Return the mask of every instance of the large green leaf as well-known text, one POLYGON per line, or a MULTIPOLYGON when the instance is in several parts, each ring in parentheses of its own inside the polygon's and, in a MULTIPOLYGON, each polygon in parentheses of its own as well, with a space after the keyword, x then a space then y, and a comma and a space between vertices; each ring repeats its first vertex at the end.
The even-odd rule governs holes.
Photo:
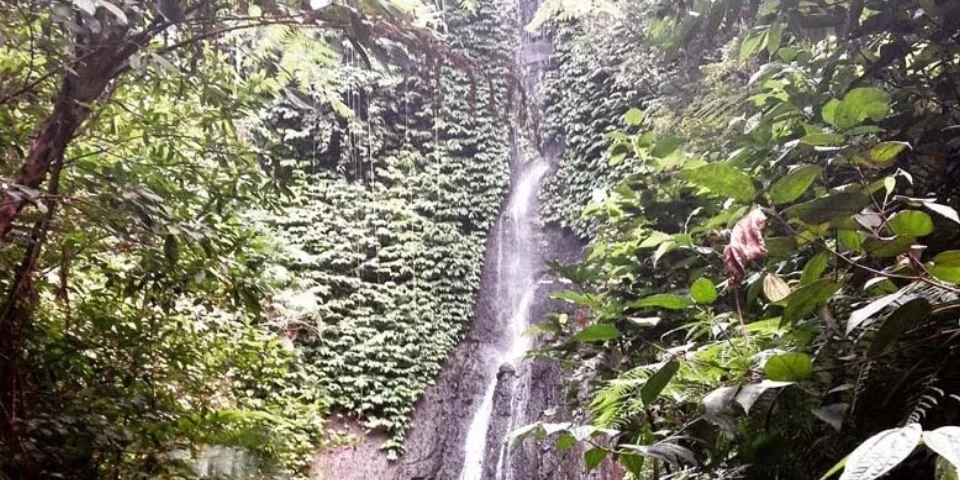
POLYGON ((840 480, 873 480, 884 475, 897 466, 911 454, 921 439, 922 429, 918 424, 912 424, 905 427, 892 429, 881 432, 866 440, 850 454, 840 480))
POLYGON ((630 306, 636 308, 662 308, 676 310, 682 309, 690 306, 694 303, 690 299, 676 294, 656 294, 631 303, 630 306))
POLYGON ((644 461, 644 456, 636 454, 619 454, 617 458, 620 464, 622 464, 627 470, 630 473, 636 478, 642 478, 644 461))
POLYGON ((832 100, 825 105, 822 112, 824 121, 842 131, 859 125, 868 119, 875 121, 883 120, 890 112, 889 96, 883 90, 873 87, 852 89, 842 100, 832 100))
POLYGON ((783 322, 786 324, 792 324, 814 312, 817 308, 825 303, 838 291, 842 288, 842 284, 830 279, 822 279, 804 286, 794 291, 785 299, 786 305, 783 316, 783 322))
POLYGON ((713 282, 707 278, 702 277, 693 282, 691 289, 691 296, 696 303, 703 304, 712 304, 717 300, 718 296, 717 290, 713 282))
POLYGON ((827 252, 821 252, 817 254, 807 262, 802 271, 800 282, 801 286, 809 284, 821 278, 828 265, 829 258, 827 252))
POLYGON ((587 471, 592 470, 596 468, 608 455, 608 451, 604 449, 598 447, 589 450, 585 452, 584 457, 585 464, 587 471))
POLYGON ((750 176, 730 164, 722 163, 715 163, 684 171, 682 175, 685 179, 694 184, 705 188, 718 195, 733 198, 744 203, 752 202, 756 195, 756 189, 750 176))
POLYGON ((744 61, 753 57, 763 50, 768 42, 769 34, 767 30, 760 31, 748 32, 741 42, 739 56, 740 60, 744 61))
POLYGON ((808 378, 812 375, 813 367, 811 357, 804 353, 792 352, 775 356, 767 360, 764 369, 764 373, 767 379, 782 382, 796 382, 804 380, 808 378))
POLYGON ((819 224, 843 217, 850 217, 859 212, 870 203, 870 197, 862 192, 838 192, 790 207, 783 212, 786 217, 799 219, 808 224, 819 224))
POLYGON ((852 230, 839 230, 837 233, 837 237, 838 241, 841 245, 854 252, 861 253, 863 250, 862 246, 863 240, 863 236, 860 231, 852 230))
POLYGON ((927 271, 934 277, 942 281, 953 284, 960 284, 960 250, 953 250, 940 253, 932 259, 932 264, 927 267, 927 271))
POLYGON ((679 368, 679 362, 675 360, 669 360, 655 373, 647 379, 640 391, 641 401, 647 406, 651 405, 669 383, 677 372, 679 368))
POLYGON ((806 145, 817 146, 825 146, 838 145, 843 143, 845 139, 844 135, 823 133, 811 133, 799 139, 799 142, 806 145))
POLYGON ((772 202, 775 204, 782 204, 792 202, 804 194, 812 184, 822 173, 822 168, 814 165, 804 165, 794 170, 773 184, 770 188, 769 194, 772 202))
POLYGON ((907 236, 920 237, 928 235, 934 231, 934 223, 930 216, 926 213, 914 210, 904 210, 897 213, 887 221, 895 234, 907 236))
POLYGON ((598 324, 596 325, 592 325, 580 331, 571 337, 569 341, 583 343, 608 341, 619 337, 620 333, 616 327, 608 324, 598 324))
POLYGON ((863 154, 864 161, 869 165, 877 167, 883 167, 892 163, 903 150, 909 147, 909 144, 902 142, 889 141, 879 143, 868 150, 863 154))

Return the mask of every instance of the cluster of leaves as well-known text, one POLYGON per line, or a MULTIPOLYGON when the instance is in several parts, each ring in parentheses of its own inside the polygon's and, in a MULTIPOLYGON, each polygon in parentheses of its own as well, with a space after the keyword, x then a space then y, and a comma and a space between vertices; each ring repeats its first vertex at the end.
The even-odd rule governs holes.
POLYGON ((473 12, 451 8, 445 14, 449 49, 481 63, 491 81, 473 84, 468 72, 447 67, 436 77, 415 70, 402 78, 394 72, 374 72, 348 65, 341 67, 338 94, 348 114, 341 117, 313 106, 323 104, 321 91, 304 90, 305 96, 285 99, 272 107, 262 130, 264 144, 270 145, 271 170, 287 182, 292 194, 279 213, 263 212, 259 221, 281 241, 281 260, 275 269, 287 281, 287 288, 274 296, 275 325, 293 334, 305 361, 311 364, 335 412, 361 421, 367 429, 387 431, 391 439, 382 447, 393 457, 399 454, 414 405, 471 322, 487 233, 496 217, 509 180, 509 122, 504 119, 509 95, 514 37, 510 26, 515 6, 506 0, 479 4, 473 12))
MULTIPOLYGON (((570 202, 589 203, 582 220, 591 242, 583 262, 556 269, 578 288, 557 296, 576 307, 575 315, 553 315, 536 327, 550 345, 541 354, 567 363, 591 388, 593 396, 576 424, 535 424, 516 436, 555 436, 559 449, 590 441, 586 464, 594 467, 607 458, 616 460, 635 478, 817 478, 838 473, 844 465, 830 469, 850 451, 842 479, 928 478, 953 475, 958 444, 945 425, 955 424, 958 377, 949 366, 957 358, 958 252, 957 125, 960 121, 956 35, 960 26, 960 10, 950 2, 901 0, 835 2, 768 0, 761 2, 624 2, 622 21, 644 32, 635 49, 660 56, 645 72, 621 72, 623 81, 639 73, 635 85, 651 85, 647 107, 627 112, 620 133, 561 123, 557 132, 575 137, 606 135, 608 148, 576 161, 603 196, 578 185, 570 202), (677 92, 651 81, 675 73, 689 85, 677 92), (930 432, 924 443, 948 462, 937 462, 916 448, 922 427, 930 432)), ((573 41, 605 34, 583 29, 573 41)), ((611 84, 598 98, 617 92, 611 84)))
POLYGON ((639 39, 629 28, 621 23, 616 24, 616 34, 605 36, 591 35, 584 32, 607 27, 585 22, 585 25, 564 23, 558 26, 555 34, 556 52, 553 60, 556 68, 549 71, 541 87, 545 108, 542 128, 546 141, 561 141, 564 148, 558 171, 546 181, 543 191, 543 217, 549 222, 568 228, 583 238, 591 233, 591 221, 582 217, 581 213, 591 200, 595 192, 615 182, 627 172, 603 160, 603 155, 609 143, 604 134, 622 129, 627 126, 622 120, 624 114, 644 98, 637 84, 627 80, 621 73, 623 65, 631 63, 630 49, 639 39))

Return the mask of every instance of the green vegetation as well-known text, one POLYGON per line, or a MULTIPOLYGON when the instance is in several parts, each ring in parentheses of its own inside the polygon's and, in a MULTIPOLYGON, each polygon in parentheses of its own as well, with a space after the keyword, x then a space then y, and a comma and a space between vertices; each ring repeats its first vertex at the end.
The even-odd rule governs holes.
POLYGON ((402 78, 349 68, 339 70, 355 81, 345 84, 340 96, 354 99, 351 108, 366 118, 331 120, 322 113, 300 117, 286 104, 271 113, 278 121, 268 129, 286 139, 304 139, 279 143, 273 160, 292 170, 291 188, 294 192, 279 215, 265 213, 264 224, 284 241, 280 267, 292 278, 276 299, 283 312, 274 320, 285 330, 294 332, 333 409, 362 418, 367 429, 384 428, 393 436, 384 448, 397 455, 415 401, 419 398, 472 319, 487 233, 497 215, 507 184, 509 125, 500 119, 508 100, 510 72, 506 61, 513 50, 508 21, 513 11, 508 2, 491 2, 470 14, 454 11, 447 15, 447 27, 458 34, 450 49, 481 62, 495 83, 472 85, 466 73, 449 67, 441 75, 441 96, 431 93, 435 85, 431 78, 402 78), (470 104, 471 88, 476 88, 474 104, 470 104))
POLYGON ((559 36, 559 61, 549 83, 548 124, 553 135, 568 145, 559 174, 544 195, 547 215, 591 240, 583 262, 556 268, 577 287, 557 296, 574 307, 575 314, 553 315, 535 328, 549 344, 539 354, 566 363, 593 399, 579 406, 580 418, 571 424, 537 424, 515 433, 517 438, 550 436, 562 450, 588 440, 587 468, 613 458, 634 478, 703 478, 808 479, 839 474, 845 480, 895 478, 955 478, 957 403, 957 309, 960 278, 955 275, 958 232, 957 145, 960 10, 955 3, 914 0, 823 2, 718 0, 711 2, 616 2, 619 10, 546 23, 559 36))
POLYGON ((555 296, 572 307, 540 321, 538 357, 561 362, 570 372, 572 421, 531 425, 514 433, 513 442, 537 436, 563 451, 583 443, 588 470, 613 461, 632 479, 955 479, 960 462, 960 325, 960 3, 940 0, 545 0, 527 28, 551 38, 556 50, 540 92, 521 92, 516 72, 518 17, 532 6, 511 0, 424 2, 413 0, 0 0, 0 479, 194 478, 228 467, 258 478, 307 478, 317 450, 349 440, 323 428, 334 414, 386 435, 385 455, 398 459, 413 409, 472 320, 486 241, 508 187, 511 150, 534 151, 515 131, 536 124, 545 141, 565 148, 541 195, 544 219, 587 243, 582 262, 553 267, 571 286, 555 296), (543 118, 528 114, 527 97, 543 101, 543 118))

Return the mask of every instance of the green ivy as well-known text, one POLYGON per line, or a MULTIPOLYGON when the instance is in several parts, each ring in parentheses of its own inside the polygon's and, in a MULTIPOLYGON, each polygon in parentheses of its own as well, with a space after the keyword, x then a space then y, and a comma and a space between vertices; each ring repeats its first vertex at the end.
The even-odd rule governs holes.
POLYGON ((320 384, 334 411, 361 417, 366 428, 389 431, 390 441, 382 447, 393 455, 399 454, 413 407, 471 323, 487 234, 497 216, 508 185, 510 126, 505 113, 511 94, 511 63, 515 42, 511 24, 514 7, 510 1, 482 2, 473 13, 456 9, 445 12, 451 50, 478 62, 482 73, 445 65, 438 72, 422 71, 403 78, 389 72, 374 72, 345 66, 340 95, 353 116, 341 119, 285 101, 273 108, 265 132, 280 132, 282 140, 274 142, 272 162, 289 181, 294 195, 278 214, 264 213, 262 222, 279 239, 284 260, 277 268, 289 287, 274 298, 280 324, 293 334, 304 359, 316 368, 320 384))

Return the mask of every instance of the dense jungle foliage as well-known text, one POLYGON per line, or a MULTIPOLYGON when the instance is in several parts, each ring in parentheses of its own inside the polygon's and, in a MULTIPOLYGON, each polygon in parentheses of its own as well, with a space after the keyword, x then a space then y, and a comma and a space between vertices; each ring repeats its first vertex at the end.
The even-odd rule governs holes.
POLYGON ((954 478, 960 462, 958 348, 960 293, 960 167, 960 3, 934 0, 802 0, 626 1, 608 2, 547 2, 538 21, 558 39, 555 68, 546 82, 547 134, 566 148, 559 171, 543 194, 545 215, 590 241, 582 263, 555 266, 572 288, 556 297, 573 305, 574 313, 553 315, 534 329, 549 343, 538 355, 564 361, 571 371, 579 417, 572 423, 539 423, 514 432, 515 441, 545 436, 563 451, 582 441, 593 447, 584 454, 588 469, 615 460, 631 478, 874 479, 954 478))
POLYGON ((509 70, 514 38, 507 35, 513 3, 504 1, 433 6, 414 1, 215 2, 107 0, 0 1, 0 151, 0 273, 0 478, 178 478, 236 473, 264 477, 305 478, 318 447, 344 441, 335 430, 324 431, 324 420, 335 413, 391 435, 384 449, 396 456, 413 406, 471 319, 486 235, 507 185, 508 127, 502 111, 516 93, 509 70))
POLYGON ((571 288, 555 296, 571 308, 549 316, 532 329, 542 342, 535 356, 564 364, 569 371, 571 422, 534 424, 513 433, 511 441, 543 441, 564 452, 583 442, 587 470, 607 463, 633 479, 956 479, 960 460, 960 213, 960 2, 940 0, 544 0, 528 30, 555 43, 550 69, 538 92, 521 92, 516 67, 518 6, 513 0, 0 0, 0 478, 128 479, 217 477, 308 478, 318 449, 349 441, 338 427, 355 423, 386 435, 385 455, 398 458, 413 409, 472 320, 487 236, 508 188, 511 152, 523 127, 563 153, 540 196, 544 220, 581 238, 587 246, 581 263, 552 266, 571 288), (538 102, 545 108, 541 119, 510 116, 538 102))

